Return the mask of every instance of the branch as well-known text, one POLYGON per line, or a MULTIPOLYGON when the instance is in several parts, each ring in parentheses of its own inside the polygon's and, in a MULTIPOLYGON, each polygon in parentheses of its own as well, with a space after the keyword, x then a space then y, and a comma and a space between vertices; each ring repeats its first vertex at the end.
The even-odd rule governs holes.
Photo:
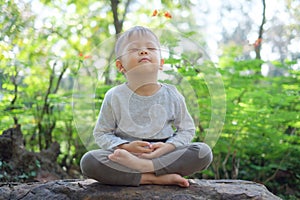
POLYGON ((111 0, 111 6, 113 14, 114 24, 116 32, 116 34, 118 34, 122 31, 123 25, 126 15, 128 11, 129 6, 131 2, 131 0, 127 0, 126 4, 125 5, 125 9, 123 14, 122 19, 119 19, 118 12, 118 6, 120 2, 118 1, 120 0, 111 0))
POLYGON ((16 79, 17 79, 18 73, 16 69, 16 75, 12 77, 12 82, 14 86, 14 97, 12 101, 11 102, 12 107, 15 103, 17 99, 18 95, 17 92, 18 94, 18 87, 16 79))
POLYGON ((266 9, 266 5, 265 0, 262 0, 263 5, 263 9, 262 20, 261 25, 259 31, 259 38, 262 38, 263 34, 263 27, 266 22, 266 15, 265 17, 266 9))
POLYGON ((239 104, 240 103, 242 98, 247 91, 247 89, 243 90, 237 98, 232 100, 233 103, 235 103, 235 99, 237 101, 236 104, 239 104))
POLYGON ((273 174, 264 181, 263 180, 263 184, 267 184, 267 183, 275 178, 280 169, 282 165, 282 163, 286 161, 286 158, 288 158, 290 153, 289 151, 284 158, 283 156, 283 158, 280 162, 277 168, 273 174))
POLYGON ((125 9, 122 17, 121 24, 121 31, 123 29, 123 25, 126 15, 128 11, 129 6, 131 2, 131 0, 127 0, 126 4, 125 5, 125 9))
POLYGON ((220 175, 219 171, 221 158, 221 154, 219 154, 214 160, 212 163, 212 167, 214 171, 214 178, 216 179, 220 179, 220 175))
POLYGON ((42 110, 41 116, 40 117, 41 122, 42 120, 45 112, 47 109, 48 105, 47 101, 48 103, 48 98, 51 92, 51 89, 53 84, 55 73, 55 67, 57 63, 56 62, 53 64, 53 68, 50 75, 49 84, 44 100, 44 104, 42 110))
POLYGON ((255 45, 256 60, 257 59, 261 59, 260 51, 261 49, 261 43, 263 36, 263 29, 264 25, 266 22, 266 18, 265 14, 266 10, 266 5, 265 0, 262 0, 263 6, 262 21, 259 29, 259 33, 257 41, 255 45))
MULTIPOLYGON (((11 110, 15 109, 14 105, 18 97, 18 90, 17 77, 19 72, 18 71, 16 65, 15 68, 15 72, 16 72, 15 76, 12 77, 12 82, 14 86, 14 97, 12 101, 11 102, 11 110)), ((18 119, 15 115, 13 118, 14 120, 14 124, 17 125, 18 123, 18 119)))
POLYGON ((229 177, 228 173, 226 169, 226 164, 229 158, 230 154, 230 147, 228 147, 228 151, 226 156, 223 162, 222 163, 222 168, 225 175, 225 178, 228 179, 229 179, 229 177))
POLYGON ((237 159, 236 158, 236 150, 235 150, 232 156, 232 166, 231 179, 237 179, 239 171, 239 161, 241 160, 237 159))
POLYGON ((58 78, 56 85, 56 87, 52 93, 57 93, 57 92, 59 88, 60 83, 64 74, 68 68, 69 65, 67 64, 63 64, 63 68, 58 78))

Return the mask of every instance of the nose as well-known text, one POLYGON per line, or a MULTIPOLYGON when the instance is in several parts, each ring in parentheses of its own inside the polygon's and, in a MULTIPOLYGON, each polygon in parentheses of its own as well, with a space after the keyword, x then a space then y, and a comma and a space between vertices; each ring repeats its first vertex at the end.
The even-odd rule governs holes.
POLYGON ((144 48, 143 48, 139 50, 139 55, 147 55, 148 54, 148 50, 144 48))

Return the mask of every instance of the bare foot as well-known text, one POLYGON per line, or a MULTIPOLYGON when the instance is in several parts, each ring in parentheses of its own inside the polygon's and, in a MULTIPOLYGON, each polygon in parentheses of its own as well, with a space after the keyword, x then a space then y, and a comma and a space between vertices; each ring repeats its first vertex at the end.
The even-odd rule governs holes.
POLYGON ((113 154, 111 154, 107 157, 111 160, 127 167, 133 169, 137 170, 143 173, 149 172, 153 172, 154 171, 154 167, 152 161, 150 160, 139 158, 132 154, 126 150, 122 149, 116 149, 113 154))
POLYGON ((150 173, 144 173, 146 174, 142 174, 142 178, 141 179, 140 184, 149 184, 166 185, 177 185, 181 187, 185 187, 185 188, 189 187, 189 183, 188 180, 177 174, 167 174, 159 176, 155 176, 154 174, 150 173))

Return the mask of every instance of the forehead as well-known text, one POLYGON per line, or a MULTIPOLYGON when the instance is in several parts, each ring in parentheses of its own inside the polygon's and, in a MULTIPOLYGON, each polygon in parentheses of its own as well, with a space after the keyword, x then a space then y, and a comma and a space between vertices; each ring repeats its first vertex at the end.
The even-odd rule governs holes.
POLYGON ((143 38, 139 38, 141 39, 134 39, 130 40, 122 46, 125 48, 128 47, 132 47, 147 46, 151 46, 158 47, 159 45, 156 41, 152 40, 146 40, 143 38))
POLYGON ((145 30, 138 30, 129 33, 123 36, 123 40, 122 45, 136 44, 143 43, 154 44, 159 45, 159 43, 158 39, 152 32, 145 30))

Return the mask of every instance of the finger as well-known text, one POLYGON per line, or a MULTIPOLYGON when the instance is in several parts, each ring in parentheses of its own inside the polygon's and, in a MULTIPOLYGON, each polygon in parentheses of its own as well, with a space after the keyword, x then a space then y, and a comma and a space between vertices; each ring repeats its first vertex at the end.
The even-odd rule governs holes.
POLYGON ((153 149, 156 149, 161 147, 163 143, 153 143, 152 146, 153 149))
POLYGON ((151 152, 152 153, 146 153, 140 154, 140 156, 138 157, 146 159, 151 159, 155 157, 155 154, 151 152))
POLYGON ((161 146, 167 143, 161 142, 155 142, 157 143, 152 143, 155 144, 157 146, 161 146))
POLYGON ((138 149, 139 152, 144 153, 150 153, 154 150, 150 148, 140 147, 138 149))
POLYGON ((141 146, 141 147, 145 146, 149 146, 151 144, 148 142, 138 140, 133 142, 132 143, 136 146, 141 146))
POLYGON ((136 141, 138 146, 143 146, 141 147, 147 146, 151 146, 151 143, 144 141, 136 141))

